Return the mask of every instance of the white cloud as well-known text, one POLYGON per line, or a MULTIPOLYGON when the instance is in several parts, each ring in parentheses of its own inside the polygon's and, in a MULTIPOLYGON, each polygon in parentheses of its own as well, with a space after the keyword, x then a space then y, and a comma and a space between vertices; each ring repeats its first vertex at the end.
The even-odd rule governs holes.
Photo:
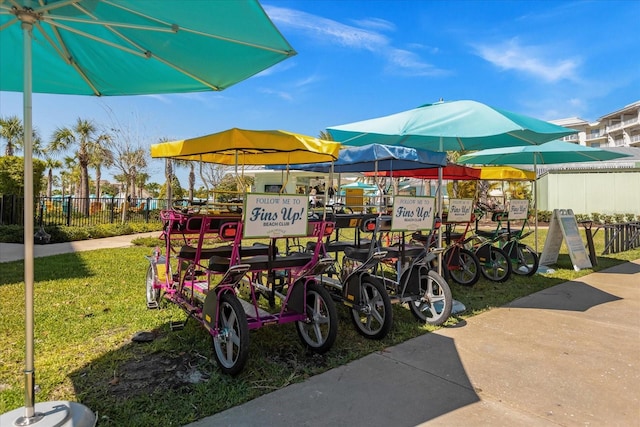
POLYGON ((279 27, 304 32, 306 37, 315 39, 319 43, 343 46, 342 47, 368 51, 381 56, 389 62, 388 71, 406 75, 429 75, 442 74, 443 71, 432 65, 423 61, 417 54, 394 46, 389 38, 375 30, 392 30, 396 27, 391 23, 381 19, 371 18, 356 22, 364 28, 348 25, 329 19, 292 9, 270 6, 264 7, 272 21, 279 27))
POLYGON ((383 19, 377 18, 366 18, 368 19, 356 20, 353 21, 357 26, 374 30, 387 31, 395 31, 396 27, 394 23, 383 19))
POLYGON ((288 101, 292 101, 293 100, 293 96, 289 93, 284 91, 280 91, 268 88, 261 88, 260 87, 259 92, 270 95, 274 95, 278 97, 288 101))
POLYGON ((478 55, 487 61, 504 70, 513 70, 523 72, 543 79, 550 82, 555 82, 563 80, 576 80, 576 72, 581 62, 577 59, 549 59, 545 57, 545 51, 549 51, 550 47, 524 46, 515 38, 496 45, 476 45, 475 48, 478 55))

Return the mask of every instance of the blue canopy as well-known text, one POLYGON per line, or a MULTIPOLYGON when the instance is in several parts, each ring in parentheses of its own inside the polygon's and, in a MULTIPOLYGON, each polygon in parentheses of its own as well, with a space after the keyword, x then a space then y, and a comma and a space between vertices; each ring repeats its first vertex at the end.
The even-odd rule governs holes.
MULTIPOLYGON (((338 159, 333 164, 335 173, 386 171, 444 167, 447 163, 446 153, 444 153, 401 146, 393 146, 377 144, 368 144, 370 145, 346 147, 340 150, 338 159)), ((295 169, 318 172, 330 173, 331 162, 295 165, 295 169)), ((277 166, 273 169, 285 169, 287 166, 277 166)))

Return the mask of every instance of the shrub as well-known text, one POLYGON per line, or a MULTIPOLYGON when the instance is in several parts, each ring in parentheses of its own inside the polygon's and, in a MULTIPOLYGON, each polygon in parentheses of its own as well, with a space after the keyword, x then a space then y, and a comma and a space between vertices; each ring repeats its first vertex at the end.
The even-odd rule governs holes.
POLYGON ((538 214, 538 221, 541 222, 546 222, 546 223, 550 222, 552 216, 552 212, 550 211, 539 211, 538 214))
POLYGON ((578 222, 585 221, 589 221, 590 219, 590 218, 589 214, 575 214, 576 221, 578 222))
POLYGON ((594 222, 601 222, 601 220, 602 214, 595 212, 591 214, 591 217, 594 222))
MULTIPOLYGON (((99 238, 109 237, 161 230, 163 225, 159 222, 152 223, 136 223, 114 224, 106 224, 87 227, 45 226, 44 230, 51 235, 50 243, 58 243, 99 238)), ((24 243, 24 232, 22 226, 14 225, 0 225, 0 242, 5 243, 24 243)))
POLYGON ((618 223, 623 223, 625 222, 624 217, 625 219, 625 215, 623 214, 614 214, 613 217, 615 223, 620 224, 618 223))
POLYGON ((606 224, 610 224, 614 223, 614 217, 613 215, 603 214, 601 218, 602 222, 606 224))
POLYGON ((625 214, 626 219, 628 222, 632 222, 636 220, 636 215, 632 213, 629 213, 625 214))

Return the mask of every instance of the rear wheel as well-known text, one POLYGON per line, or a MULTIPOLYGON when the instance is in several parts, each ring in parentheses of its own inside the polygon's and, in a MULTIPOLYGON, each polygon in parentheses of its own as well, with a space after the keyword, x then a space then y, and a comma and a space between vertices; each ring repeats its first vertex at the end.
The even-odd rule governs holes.
POLYGON ((452 280, 461 285, 468 286, 472 286, 480 279, 480 268, 478 259, 471 251, 456 246, 448 250, 443 256, 446 273, 452 280))
POLYGON ((220 297, 219 304, 219 311, 216 332, 212 339, 215 357, 220 369, 226 374, 234 376, 241 372, 248 358, 249 346, 249 330, 246 315, 240 302, 235 295, 225 291, 220 297))
POLYGON ((335 305, 328 291, 322 286, 315 282, 308 282, 306 292, 306 311, 307 319, 303 321, 296 321, 296 329, 301 340, 310 350, 320 354, 327 352, 332 346, 336 339, 338 327, 338 317, 335 305))
POLYGON ((504 282, 511 276, 512 270, 511 262, 507 254, 501 249, 490 244, 486 244, 477 251, 479 261, 482 275, 489 280, 497 282, 504 282))
POLYGON ((537 253, 529 246, 519 243, 516 248, 515 255, 511 259, 513 273, 526 276, 531 276, 537 272, 539 261, 537 253))
POLYGON ((378 281, 369 277, 362 280, 360 284, 360 293, 361 301, 359 309, 355 308, 351 308, 351 318, 358 332, 365 337, 372 339, 381 339, 385 337, 391 328, 392 322, 392 307, 390 299, 383 285, 378 281))
POLYGON ((419 299, 409 302, 409 307, 414 317, 420 321, 433 325, 442 325, 450 316, 453 304, 453 300, 450 288, 446 281, 435 271, 429 269, 426 275, 421 275, 420 282, 420 295, 419 299))

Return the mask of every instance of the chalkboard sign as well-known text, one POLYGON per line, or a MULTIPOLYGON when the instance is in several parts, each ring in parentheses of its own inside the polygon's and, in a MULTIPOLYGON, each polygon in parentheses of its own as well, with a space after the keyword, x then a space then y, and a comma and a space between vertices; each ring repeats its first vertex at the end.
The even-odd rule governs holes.
POLYGON ((555 209, 553 212, 548 232, 540 259, 540 265, 548 266, 549 265, 556 264, 563 239, 566 243, 575 271, 586 268, 592 268, 592 264, 589 257, 578 228, 577 222, 571 209, 555 209))

